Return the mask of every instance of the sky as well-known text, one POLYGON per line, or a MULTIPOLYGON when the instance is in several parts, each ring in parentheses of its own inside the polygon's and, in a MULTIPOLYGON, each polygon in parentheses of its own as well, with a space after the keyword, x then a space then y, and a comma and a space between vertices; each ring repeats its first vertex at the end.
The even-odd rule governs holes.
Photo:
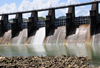
MULTIPOLYGON (((25 11, 32 10, 36 9, 49 8, 51 4, 51 7, 62 6, 71 4, 75 4, 80 3, 92 1, 93 0, 0 0, 1 4, 0 2, 0 14, 4 13, 8 13, 20 11, 25 11)), ((86 5, 88 6, 84 6, 76 7, 75 10, 75 15, 78 16, 84 16, 85 14, 85 16, 89 15, 89 10, 91 10, 91 5, 86 5)), ((64 8, 66 9, 60 9, 55 11, 56 15, 56 17, 63 16, 65 16, 68 10, 68 8, 64 8)), ((38 15, 39 16, 41 16, 46 17, 46 16, 48 13, 48 11, 41 11, 43 12, 39 12, 38 15)), ((23 14, 24 19, 25 18, 28 18, 30 15, 30 13, 26 13, 28 14, 23 14)), ((8 19, 13 18, 16 16, 14 15, 10 15, 9 17, 10 18, 8 19)))

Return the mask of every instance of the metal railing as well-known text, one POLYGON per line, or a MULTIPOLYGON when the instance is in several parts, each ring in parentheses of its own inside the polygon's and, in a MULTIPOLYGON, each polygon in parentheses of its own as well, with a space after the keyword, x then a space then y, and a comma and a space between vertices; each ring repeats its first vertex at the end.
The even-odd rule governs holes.
POLYGON ((75 17, 75 24, 78 25, 85 24, 89 24, 89 16, 81 16, 79 17, 75 17))
POLYGON ((37 28, 40 28, 45 26, 45 21, 38 21, 37 24, 37 28))
POLYGON ((54 24, 56 27, 61 26, 65 26, 66 22, 66 19, 56 19, 54 24))

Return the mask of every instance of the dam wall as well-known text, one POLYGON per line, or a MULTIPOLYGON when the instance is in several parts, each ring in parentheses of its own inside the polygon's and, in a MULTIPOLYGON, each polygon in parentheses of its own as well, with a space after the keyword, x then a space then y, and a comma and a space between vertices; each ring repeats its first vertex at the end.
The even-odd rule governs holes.
POLYGON ((99 25, 100 19, 100 14, 98 13, 99 7, 98 9, 98 4, 100 1, 96 1, 94 2, 84 3, 75 5, 71 5, 67 6, 57 7, 46 9, 37 10, 22 12, 10 13, 6 14, 0 14, 1 15, 2 15, 2 19, 0 21, 0 38, 1 42, 0 44, 11 44, 13 45, 18 44, 16 45, 23 44, 28 44, 32 45, 39 44, 44 44, 49 45, 47 44, 54 45, 62 45, 83 44, 89 43, 92 44, 99 44, 99 37, 100 27, 99 29, 100 23, 99 25), (90 4, 92 5, 90 12, 90 16, 85 16, 75 17, 75 7, 77 6, 86 5, 87 5, 90 4), (64 19, 56 19, 55 16, 55 10, 62 8, 68 8, 68 13, 66 13, 66 18, 64 19), (46 15, 46 20, 42 21, 39 21, 38 18, 38 12, 41 11, 46 11, 44 10, 49 10, 48 15, 46 15), (28 20, 30 20, 26 23, 24 23, 22 19, 23 19, 22 16, 23 13, 29 13, 27 12, 31 12, 31 15, 28 20), (16 14, 16 16, 13 20, 13 23, 9 23, 8 20, 8 15, 13 15, 11 14, 16 14), (7 40, 5 39, 8 38, 7 40))

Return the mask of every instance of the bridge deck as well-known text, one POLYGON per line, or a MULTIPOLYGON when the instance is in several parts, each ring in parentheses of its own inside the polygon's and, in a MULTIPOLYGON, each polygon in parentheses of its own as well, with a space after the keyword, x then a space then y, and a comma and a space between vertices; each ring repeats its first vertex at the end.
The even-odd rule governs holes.
POLYGON ((87 5, 95 3, 100 3, 100 1, 91 1, 93 2, 82 3, 69 5, 56 7, 52 7, 43 9, 34 10, 26 11, 22 11, 18 12, 8 13, 0 14, 0 16, 5 14, 10 15, 21 13, 27 13, 35 11, 44 11, 52 9, 57 9, 66 8, 74 6, 80 6, 87 5))

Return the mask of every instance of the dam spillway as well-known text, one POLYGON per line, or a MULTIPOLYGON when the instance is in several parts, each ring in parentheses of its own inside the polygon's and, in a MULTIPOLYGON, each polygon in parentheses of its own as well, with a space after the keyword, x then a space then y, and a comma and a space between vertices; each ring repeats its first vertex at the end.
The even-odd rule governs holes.
POLYGON ((0 44, 8 44, 11 39, 11 30, 10 30, 6 32, 5 33, 1 38, 0 36, 0 44))
MULTIPOLYGON (((98 11, 99 10, 98 5, 99 2, 100 4, 100 1, 94 1, 96 2, 85 3, 73 5, 64 6, 58 7, 54 7, 46 9, 28 11, 22 12, 10 13, 4 14, 0 14, 2 17, 0 21, 0 55, 11 56, 32 56, 34 55, 35 56, 45 55, 50 56, 59 56, 63 55, 72 56, 87 56, 91 59, 96 60, 95 62, 98 60, 100 60, 100 24, 100 15, 98 11), (75 17, 75 8, 76 6, 87 5, 87 4, 91 4, 92 6, 90 12, 89 10, 90 16, 83 16, 75 17), (66 14, 65 18, 59 19, 58 20, 55 16, 55 10, 62 8, 68 8, 68 12, 66 14), (47 17, 46 15, 46 20, 41 20, 43 21, 38 20, 38 12, 40 11, 44 11, 47 10, 49 11, 47 17), (22 14, 26 13, 30 12, 31 12, 31 16, 28 18, 28 22, 23 22, 22 14), (16 14, 16 17, 14 18, 12 23, 8 22, 8 15, 13 15, 11 14, 16 14)), ((98 65, 100 65, 100 61, 99 61, 98 65)))
POLYGON ((45 27, 41 28, 37 31, 32 44, 34 45, 35 44, 43 44, 44 38, 45 40, 45 27))
POLYGON ((20 31, 19 35, 13 38, 12 37, 11 43, 12 45, 16 45, 23 44, 26 42, 27 38, 27 29, 22 29, 24 30, 20 31))
POLYGON ((54 35, 50 34, 54 31, 51 31, 49 35, 46 39, 46 44, 49 45, 63 45, 64 43, 65 38, 66 34, 65 36, 66 32, 65 28, 67 27, 63 26, 61 26, 63 27, 59 27, 55 29, 53 34, 54 35))
MULTIPOLYGON (((39 28, 34 35, 28 38, 27 35, 27 29, 22 29, 24 30, 20 31, 19 35, 11 39, 11 31, 10 29, 7 33, 6 31, 3 37, 0 37, 1 43, 2 44, 18 45, 23 44, 23 45, 25 44, 29 45, 28 44, 32 45, 36 45, 37 43, 37 45, 41 44, 50 45, 64 45, 66 42, 66 45, 70 45, 85 44, 88 40, 87 41, 88 35, 88 31, 90 31, 89 28, 90 25, 88 24, 84 25, 80 25, 72 29, 70 34, 72 35, 70 35, 66 38, 65 39, 66 35, 66 30, 65 28, 67 27, 63 26, 58 26, 60 27, 56 28, 52 31, 50 33, 46 38, 45 35, 45 27, 39 28)), ((99 40, 100 42, 99 37, 99 33, 97 35, 96 33, 92 36, 90 37, 92 37, 89 42, 94 45, 99 45, 99 40)), ((99 32, 98 31, 95 30, 95 32, 99 32)), ((97 27, 96 29, 98 29, 97 27)))
POLYGON ((17 45, 23 44, 24 45, 37 45, 41 44, 48 45, 69 45, 76 44, 74 45, 81 44, 87 44, 89 43, 95 45, 99 45, 100 43, 99 35, 100 31, 99 32, 100 15, 98 11, 99 9, 98 5, 100 1, 95 1, 93 2, 85 3, 74 5, 73 3, 73 5, 58 7, 57 8, 53 7, 48 9, 40 10, 29 11, 23 12, 9 13, 5 14, 1 14, 2 16, 1 20, 0 21, 0 44, 17 45), (83 16, 75 17, 75 7, 78 6, 85 5, 89 5, 87 4, 91 4, 90 16, 83 16), (68 12, 66 14, 66 18, 60 19, 56 19, 55 16, 55 11, 56 9, 60 9, 63 8, 68 8, 68 12), (43 21, 39 21, 38 18, 38 12, 41 11, 46 11, 44 10, 49 10, 47 17, 46 15, 46 20, 43 21), (25 13, 29 13, 27 12, 31 12, 31 16, 29 18, 27 23, 23 22, 22 14, 25 13), (11 14, 16 14, 15 18, 14 18, 12 23, 9 23, 8 19, 8 15, 13 15, 11 14))

